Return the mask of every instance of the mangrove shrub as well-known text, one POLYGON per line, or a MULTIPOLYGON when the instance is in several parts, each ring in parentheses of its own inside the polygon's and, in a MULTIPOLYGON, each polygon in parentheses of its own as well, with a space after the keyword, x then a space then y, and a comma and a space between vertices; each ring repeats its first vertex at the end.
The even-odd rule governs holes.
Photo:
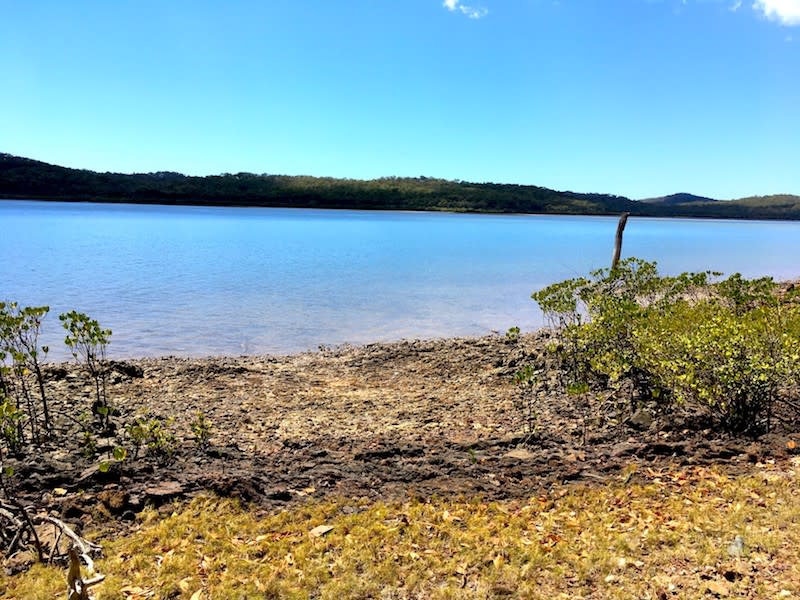
POLYGON ((672 277, 659 275, 656 263, 633 258, 622 261, 616 269, 601 269, 587 276, 550 285, 532 295, 550 321, 560 331, 560 342, 556 350, 564 369, 567 389, 593 387, 631 389, 631 405, 652 400, 664 409, 690 401, 705 407, 725 430, 754 433, 768 429, 775 406, 780 399, 790 400, 796 391, 800 353, 800 312, 795 305, 778 299, 778 286, 769 278, 749 280, 737 274, 718 282, 711 281, 719 275, 711 272, 685 273, 672 277))

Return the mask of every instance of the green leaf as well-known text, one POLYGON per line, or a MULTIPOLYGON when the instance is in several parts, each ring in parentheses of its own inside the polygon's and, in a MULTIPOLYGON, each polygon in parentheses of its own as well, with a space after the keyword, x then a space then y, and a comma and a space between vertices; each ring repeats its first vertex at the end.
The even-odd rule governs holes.
POLYGON ((589 388, 588 384, 584 382, 577 383, 572 383, 567 386, 567 393, 570 395, 580 395, 588 392, 589 388))

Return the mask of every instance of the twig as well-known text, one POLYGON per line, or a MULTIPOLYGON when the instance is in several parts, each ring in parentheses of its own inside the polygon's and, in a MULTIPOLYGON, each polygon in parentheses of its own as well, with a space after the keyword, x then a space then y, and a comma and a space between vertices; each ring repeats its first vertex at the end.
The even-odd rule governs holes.
MULTIPOLYGON (((14 534, 5 551, 9 556, 13 554, 24 530, 25 523, 17 518, 10 509, 0 501, 0 515, 10 522, 14 534)), ((4 540, 8 538, 3 531, 3 533, 4 540)))
MULTIPOLYGON (((44 563, 45 561, 41 543, 38 536, 35 526, 25 507, 22 506, 15 498, 11 497, 10 498, 6 492, 7 499, 10 505, 3 503, 3 508, 14 510, 21 514, 25 526, 26 524, 32 535, 39 563, 44 563)), ((25 527, 21 526, 19 530, 20 531, 25 527)), ((15 536, 15 541, 18 536, 15 536)))
POLYGON ((4 517, 10 521, 16 526, 21 526, 23 523, 17 519, 13 513, 10 509, 13 508, 9 505, 7 505, 0 501, 0 516, 4 517))
POLYGON ((63 537, 63 530, 58 527, 57 525, 53 524, 54 529, 57 533, 55 540, 51 548, 50 556, 48 560, 52 563, 62 537, 63 537))

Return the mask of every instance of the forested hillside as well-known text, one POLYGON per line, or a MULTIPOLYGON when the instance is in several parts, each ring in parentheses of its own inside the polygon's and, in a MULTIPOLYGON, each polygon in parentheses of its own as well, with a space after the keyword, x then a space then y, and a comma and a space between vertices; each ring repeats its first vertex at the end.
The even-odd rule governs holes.
POLYGON ((729 218, 800 219, 800 197, 788 195, 750 198, 737 201, 699 201, 695 196, 688 202, 652 202, 641 202, 615 195, 577 193, 523 185, 453 181, 425 177, 409 178, 387 177, 371 180, 340 179, 321 177, 239 173, 200 177, 171 172, 136 174, 103 173, 62 167, 7 154, 0 154, 0 198, 174 204, 399 210, 431 210, 500 213, 615 214, 626 211, 638 216, 687 216, 729 218))

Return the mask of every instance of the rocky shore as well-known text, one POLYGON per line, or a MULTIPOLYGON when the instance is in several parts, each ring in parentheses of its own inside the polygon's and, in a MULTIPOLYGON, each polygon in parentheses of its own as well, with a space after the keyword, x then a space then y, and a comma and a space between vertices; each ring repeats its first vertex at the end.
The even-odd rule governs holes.
POLYGON ((602 483, 612 477, 635 477, 636 469, 657 469, 671 464, 698 465, 716 464, 734 471, 747 470, 752 463, 788 458, 797 431, 781 431, 753 440, 718 436, 693 414, 666 417, 645 410, 631 414, 624 402, 609 398, 582 402, 557 391, 558 372, 547 363, 547 331, 512 339, 496 336, 346 346, 288 356, 142 359, 115 363, 107 388, 117 428, 113 434, 95 437, 96 453, 87 457, 83 433, 72 417, 89 410, 93 391, 89 379, 74 364, 49 365, 47 387, 60 433, 57 441, 12 461, 16 492, 29 503, 59 511, 62 516, 86 524, 101 518, 130 519, 147 504, 159 505, 206 490, 271 507, 325 496, 387 498, 480 495, 486 498, 525 498, 566 482, 602 483), (173 436, 171 455, 158 457, 144 447, 135 458, 123 428, 137 416, 161 420, 173 436), (535 364, 552 382, 530 402, 533 416, 512 376, 524 364, 535 364), (212 424, 208 448, 201 448, 191 426, 201 412, 212 424), (122 462, 113 459, 113 448, 123 445, 128 455, 122 462))

